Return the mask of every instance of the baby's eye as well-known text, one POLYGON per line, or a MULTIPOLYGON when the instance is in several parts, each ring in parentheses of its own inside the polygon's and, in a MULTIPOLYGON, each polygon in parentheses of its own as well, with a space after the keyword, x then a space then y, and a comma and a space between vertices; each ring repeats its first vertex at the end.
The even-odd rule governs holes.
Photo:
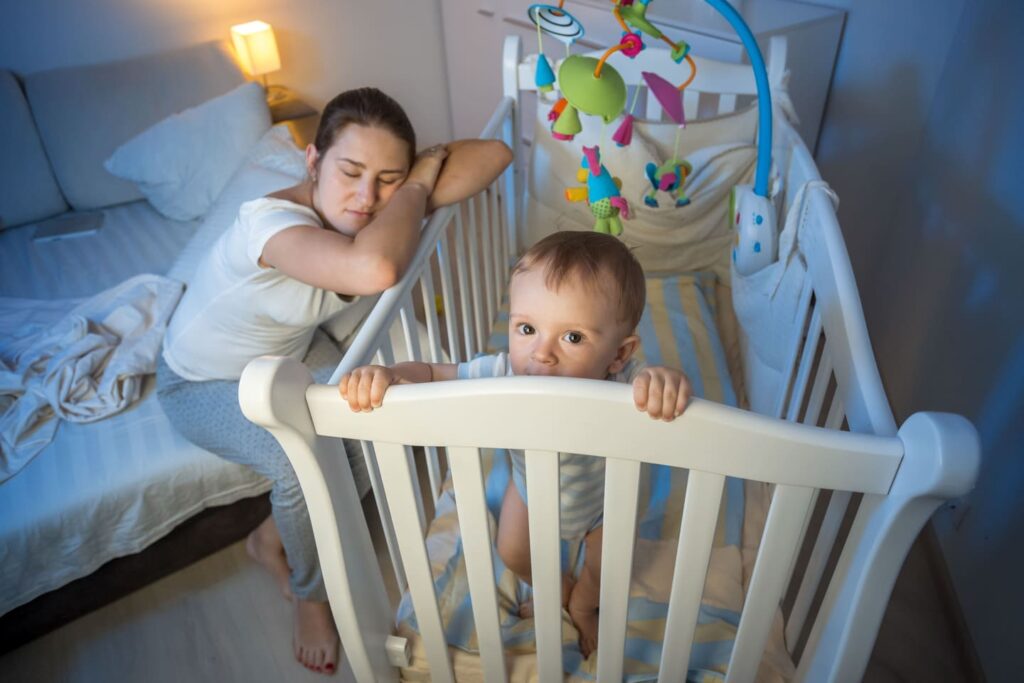
POLYGON ((535 330, 530 324, 526 323, 519 323, 516 329, 519 334, 528 335, 534 334, 535 330))
POLYGON ((584 338, 582 334, 574 331, 570 331, 563 335, 563 339, 573 345, 580 344, 584 338))

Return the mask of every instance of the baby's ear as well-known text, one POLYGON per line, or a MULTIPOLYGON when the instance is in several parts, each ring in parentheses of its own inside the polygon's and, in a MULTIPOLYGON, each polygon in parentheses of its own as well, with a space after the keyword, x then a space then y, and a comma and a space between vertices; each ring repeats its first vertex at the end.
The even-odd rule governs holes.
POLYGON ((632 334, 623 339, 618 348, 615 357, 609 366, 608 370, 608 374, 614 374, 620 372, 638 349, 640 345, 640 340, 639 336, 632 334))

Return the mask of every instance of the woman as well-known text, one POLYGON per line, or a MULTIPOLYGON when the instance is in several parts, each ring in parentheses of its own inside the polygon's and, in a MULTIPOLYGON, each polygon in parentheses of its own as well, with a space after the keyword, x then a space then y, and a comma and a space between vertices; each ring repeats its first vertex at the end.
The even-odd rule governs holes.
POLYGON ((340 93, 324 110, 314 143, 306 148, 307 179, 299 184, 242 205, 236 222, 218 241, 199 267, 168 327, 157 375, 159 399, 172 424, 190 441, 229 460, 249 466, 272 481, 272 514, 247 539, 247 552, 273 574, 294 604, 293 643, 297 659, 309 669, 332 674, 337 667, 338 638, 327 600, 305 502, 290 463, 271 434, 244 419, 237 402, 238 380, 247 362, 260 355, 286 355, 303 359, 319 382, 326 382, 343 354, 318 327, 351 304, 354 296, 380 293, 397 282, 414 255, 423 218, 431 209, 469 197, 487 186, 511 161, 511 151, 500 141, 465 140, 430 148, 417 156, 412 125, 398 103, 376 89, 366 88, 340 93))

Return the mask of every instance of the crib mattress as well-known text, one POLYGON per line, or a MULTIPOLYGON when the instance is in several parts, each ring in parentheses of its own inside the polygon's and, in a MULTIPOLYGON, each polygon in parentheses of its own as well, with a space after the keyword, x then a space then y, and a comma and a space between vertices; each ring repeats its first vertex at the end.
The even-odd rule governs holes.
MULTIPOLYGON (((176 433, 160 408, 150 376, 141 400, 122 413, 92 424, 62 423, 53 442, 16 476, 0 485, 0 613, 5 613, 39 595, 88 574, 113 558, 138 552, 205 507, 225 504, 269 490, 269 481, 194 446, 176 433)), ((166 273, 199 224, 165 219, 143 201, 105 209, 103 227, 95 235, 51 242, 33 242, 33 225, 0 232, 0 296, 47 299, 88 297, 140 272, 166 273)))

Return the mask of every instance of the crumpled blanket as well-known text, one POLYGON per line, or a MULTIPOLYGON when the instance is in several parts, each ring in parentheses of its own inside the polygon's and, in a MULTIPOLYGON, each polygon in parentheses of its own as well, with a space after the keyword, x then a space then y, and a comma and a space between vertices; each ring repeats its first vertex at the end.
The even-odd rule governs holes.
POLYGON ((48 301, 0 298, 0 483, 13 476, 54 438, 60 419, 84 423, 96 421, 122 411, 140 397, 144 375, 154 372, 166 325, 185 287, 181 282, 145 273, 89 298, 48 301))

